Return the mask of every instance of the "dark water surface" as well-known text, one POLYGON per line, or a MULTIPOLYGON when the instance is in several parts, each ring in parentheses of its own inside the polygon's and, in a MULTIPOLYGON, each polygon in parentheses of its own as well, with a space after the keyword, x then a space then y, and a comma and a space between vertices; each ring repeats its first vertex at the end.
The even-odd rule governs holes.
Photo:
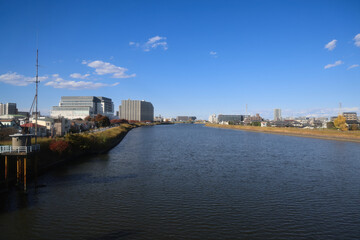
POLYGON ((209 128, 199 125, 187 125, 144 127, 132 130, 121 143, 107 154, 81 160, 41 176, 38 183, 47 185, 36 192, 31 187, 26 196, 16 191, 0 195, 0 239, 199 239, 360 239, 360 144, 353 143, 209 128))

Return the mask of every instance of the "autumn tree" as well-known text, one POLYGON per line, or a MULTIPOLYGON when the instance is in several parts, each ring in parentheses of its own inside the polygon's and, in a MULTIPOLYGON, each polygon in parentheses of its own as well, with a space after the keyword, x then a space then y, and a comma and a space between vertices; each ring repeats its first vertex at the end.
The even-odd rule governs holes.
POLYGON ((348 130, 348 127, 346 123, 346 118, 344 116, 340 115, 338 115, 338 116, 334 121, 334 125, 336 128, 342 130, 340 131, 344 131, 348 130))

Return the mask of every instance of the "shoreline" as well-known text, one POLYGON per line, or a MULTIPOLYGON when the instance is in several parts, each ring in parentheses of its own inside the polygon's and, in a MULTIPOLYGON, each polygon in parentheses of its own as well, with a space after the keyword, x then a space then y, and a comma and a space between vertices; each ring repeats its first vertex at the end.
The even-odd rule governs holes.
POLYGON ((286 128, 264 127, 245 126, 237 125, 230 125, 212 124, 208 123, 204 126, 209 127, 226 129, 235 130, 239 130, 246 131, 280 135, 300 137, 309 138, 322 139, 327 140, 344 141, 349 142, 360 143, 360 132, 341 132, 334 130, 322 130, 308 129, 286 128))
MULTIPOLYGON (((159 124, 140 124, 125 124, 115 127, 110 128, 102 132, 94 133, 89 133, 79 134, 82 136, 87 136, 92 135, 99 139, 106 137, 109 142, 102 142, 101 148, 96 148, 89 146, 87 146, 91 148, 85 149, 73 149, 73 151, 64 154, 59 154, 51 151, 49 147, 51 140, 40 143, 42 151, 39 152, 38 159, 37 171, 39 176, 59 166, 61 166, 80 159, 87 156, 93 156, 103 154, 105 154, 122 142, 125 137, 132 129, 144 126, 154 126, 159 124), (114 129, 121 132, 116 133, 116 135, 103 136, 103 134, 107 134, 106 132, 110 133, 114 129)), ((13 184, 16 180, 16 176, 15 172, 11 172, 13 173, 9 173, 9 187, 15 185, 13 184)), ((32 182, 34 178, 32 166, 32 161, 29 162, 28 176, 30 181, 32 182)), ((6 188, 5 180, 1 179, 0 182, 0 190, 5 190, 6 188)), ((0 171, 4 173, 3 164, 0 164, 0 171)), ((8 164, 14 165, 16 161, 11 161, 13 162, 8 164)), ((16 166, 12 166, 11 168, 16 170, 16 166)), ((66 138, 60 138, 64 140, 66 138)))

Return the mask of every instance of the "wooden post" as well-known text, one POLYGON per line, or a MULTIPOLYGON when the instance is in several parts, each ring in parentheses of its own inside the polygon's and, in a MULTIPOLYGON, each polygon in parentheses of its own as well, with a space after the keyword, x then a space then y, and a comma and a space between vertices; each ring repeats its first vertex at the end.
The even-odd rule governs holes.
POLYGON ((27 160, 25 156, 24 161, 24 168, 23 172, 24 170, 23 174, 25 175, 23 175, 24 179, 24 192, 26 192, 26 160, 27 160))
POLYGON ((37 185, 38 169, 38 165, 37 167, 38 163, 38 154, 35 154, 34 159, 34 168, 33 166, 34 170, 35 184, 35 189, 37 185))
POLYGON ((8 163, 7 165, 8 160, 6 154, 5 156, 5 167, 4 165, 5 169, 5 177, 6 187, 8 187, 8 176, 7 178, 8 170, 8 165, 7 167, 8 163))
POLYGON ((17 161, 17 184, 19 184, 20 170, 20 166, 19 157, 16 157, 17 161))

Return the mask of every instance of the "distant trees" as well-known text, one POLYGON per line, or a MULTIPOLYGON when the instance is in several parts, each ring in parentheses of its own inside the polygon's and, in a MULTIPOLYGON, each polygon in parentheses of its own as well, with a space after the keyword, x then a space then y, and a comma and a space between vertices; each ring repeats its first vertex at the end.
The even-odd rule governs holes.
POLYGON ((327 124, 327 129, 335 129, 335 127, 334 122, 327 122, 326 126, 327 124))
POLYGON ((125 123, 128 124, 129 122, 125 119, 114 119, 110 120, 110 122, 112 125, 125 123))
POLYGON ((92 118, 89 116, 85 117, 84 121, 90 121, 94 122, 97 127, 105 127, 110 126, 110 119, 106 116, 104 116, 100 114, 97 115, 93 118, 92 118))
POLYGON ((8 136, 19 132, 20 131, 15 128, 11 127, 8 127, 0 129, 0 141, 11 140, 11 137, 8 136))
POLYGON ((358 125, 356 124, 352 124, 351 129, 351 130, 355 130, 353 131, 358 130, 358 125))
POLYGON ((347 131, 348 129, 348 125, 346 123, 346 118, 344 116, 340 115, 338 115, 338 116, 334 121, 334 125, 336 128, 341 130, 342 131, 347 131))
POLYGON ((252 121, 251 126, 261 126, 261 122, 253 122, 252 121))

